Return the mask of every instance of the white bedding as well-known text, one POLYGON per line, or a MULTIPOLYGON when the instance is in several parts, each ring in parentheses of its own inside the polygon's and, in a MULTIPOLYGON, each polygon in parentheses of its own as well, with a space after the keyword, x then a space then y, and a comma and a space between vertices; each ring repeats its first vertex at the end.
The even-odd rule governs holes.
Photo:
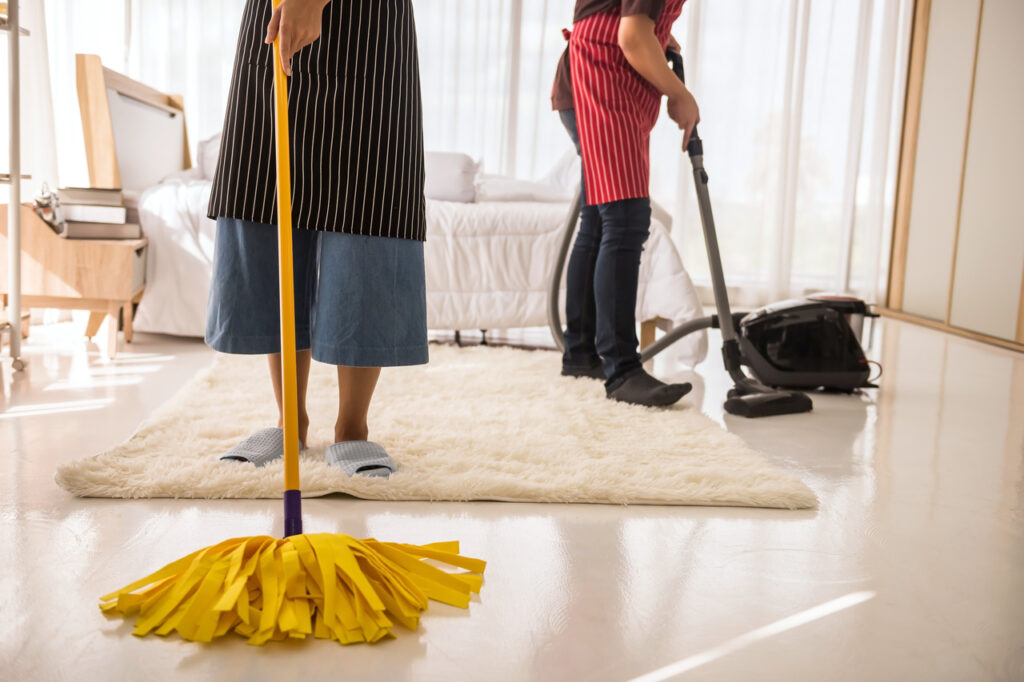
POLYGON ((205 217, 212 183, 202 178, 198 171, 184 171, 146 190, 139 199, 140 223, 149 243, 147 258, 146 290, 135 314, 134 329, 183 336, 203 336, 213 259, 215 222, 205 217))
MULTIPOLYGON (((501 329, 547 325, 547 299, 550 274, 555 263, 569 204, 565 203, 513 202, 485 202, 465 204, 427 201, 428 228, 425 249, 429 327, 439 329, 501 329)), ((697 294, 663 223, 653 218, 651 232, 642 254, 636 315, 639 321, 659 317, 677 324, 703 315, 697 294)), ((691 367, 706 356, 706 334, 698 333, 681 340, 668 352, 691 367)), ((564 321, 564 286, 562 292, 564 321)))
MULTIPOLYGON (((546 306, 549 274, 555 262, 568 203, 508 202, 457 203, 428 200, 425 253, 429 328, 443 330, 472 329, 506 329, 547 325, 546 306)), ((211 183, 195 171, 187 171, 147 190, 139 200, 140 218, 149 243, 146 290, 134 321, 137 330, 188 336, 202 336, 212 266, 215 222, 205 218, 211 183)), ((703 315, 696 292, 664 225, 655 218, 641 263, 637 316, 641 321, 658 317, 677 323, 703 315)), ((694 365, 706 356, 706 336, 701 332, 678 342, 669 353, 686 364, 694 365)))

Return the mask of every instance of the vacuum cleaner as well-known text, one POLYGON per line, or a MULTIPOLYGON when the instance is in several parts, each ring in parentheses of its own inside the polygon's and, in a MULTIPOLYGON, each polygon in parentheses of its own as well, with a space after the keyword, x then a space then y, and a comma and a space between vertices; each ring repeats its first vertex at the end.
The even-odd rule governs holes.
MULTIPOLYGON (((703 329, 718 328, 722 331, 724 365, 734 384, 723 407, 728 413, 749 418, 808 412, 813 408, 812 400, 803 391, 818 389, 847 392, 874 386, 869 380, 870 365, 859 342, 865 317, 877 317, 863 301, 850 297, 828 294, 779 302, 748 313, 733 313, 730 309, 708 189, 708 175, 704 167, 702 140, 694 127, 686 149, 691 162, 717 314, 689 321, 674 328, 642 352, 641 361, 646 362, 685 336, 703 329)), ((556 344, 563 351, 565 347, 559 304, 562 275, 580 211, 581 197, 578 191, 567 222, 549 293, 548 322, 556 344)), ((685 82, 681 55, 670 51, 666 55, 676 75, 685 82)))

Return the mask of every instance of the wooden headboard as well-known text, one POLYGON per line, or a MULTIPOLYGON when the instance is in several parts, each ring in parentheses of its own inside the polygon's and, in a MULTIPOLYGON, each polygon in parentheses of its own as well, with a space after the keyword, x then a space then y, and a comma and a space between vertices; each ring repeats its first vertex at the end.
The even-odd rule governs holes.
POLYGON ((103 66, 98 55, 76 54, 76 79, 90 183, 93 188, 122 188, 129 191, 141 191, 172 172, 190 168, 192 164, 185 122, 182 96, 166 94, 103 66))

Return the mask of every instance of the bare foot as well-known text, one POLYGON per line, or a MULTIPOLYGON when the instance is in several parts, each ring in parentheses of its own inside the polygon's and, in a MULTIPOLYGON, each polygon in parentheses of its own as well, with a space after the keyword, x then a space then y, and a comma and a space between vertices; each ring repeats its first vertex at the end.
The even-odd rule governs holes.
MULTIPOLYGON (((305 447, 307 440, 309 425, 310 421, 308 415, 304 414, 299 415, 298 431, 300 447, 305 447)), ((279 416, 279 421, 276 428, 283 429, 283 418, 279 416)))
POLYGON ((337 422, 335 428, 335 442, 354 441, 363 441, 368 440, 368 427, 365 422, 360 425, 348 425, 337 422))

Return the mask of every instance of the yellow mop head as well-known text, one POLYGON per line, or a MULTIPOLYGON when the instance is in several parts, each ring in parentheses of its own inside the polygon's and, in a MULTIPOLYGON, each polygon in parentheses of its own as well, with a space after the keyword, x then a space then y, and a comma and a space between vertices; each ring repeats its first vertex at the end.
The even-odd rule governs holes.
POLYGON ((415 630, 420 612, 428 608, 428 598, 466 609, 471 593, 480 592, 485 561, 458 555, 458 542, 436 543, 421 546, 356 539, 344 534, 302 534, 280 539, 266 536, 231 539, 191 554, 134 583, 101 598, 101 610, 128 617, 138 614, 133 634, 143 636, 152 633, 166 635, 176 631, 185 640, 207 642, 233 631, 247 637, 250 644, 261 645, 270 640, 303 639, 308 635, 345 643, 374 642, 391 635, 394 622, 415 630), (425 558, 468 570, 453 574, 426 563, 425 558))
POLYGON ((292 233, 286 77, 280 62, 280 39, 275 40, 275 85, 279 229, 279 262, 284 420, 284 540, 266 536, 232 539, 193 553, 101 599, 102 611, 125 616, 138 615, 134 635, 178 633, 187 640, 208 642, 231 631, 247 637, 250 644, 262 645, 270 640, 302 639, 311 634, 343 643, 374 642, 391 635, 393 621, 413 630, 431 599, 466 609, 472 593, 480 591, 485 561, 460 556, 457 541, 419 546, 357 539, 344 534, 302 534, 297 425, 297 391, 292 256, 292 233), (432 566, 427 559, 467 570, 453 574, 432 566))

